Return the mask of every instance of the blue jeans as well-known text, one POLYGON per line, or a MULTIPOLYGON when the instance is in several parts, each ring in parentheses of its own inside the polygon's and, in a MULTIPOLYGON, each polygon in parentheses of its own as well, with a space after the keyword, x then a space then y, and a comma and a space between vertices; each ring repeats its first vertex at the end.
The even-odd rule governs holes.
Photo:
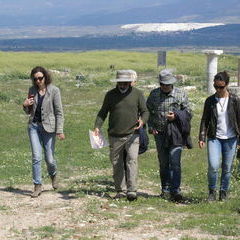
POLYGON ((214 190, 217 188, 218 174, 219 168, 222 167, 221 181, 220 186, 220 190, 228 191, 229 187, 230 181, 233 162, 235 156, 237 143, 237 137, 232 137, 234 138, 226 139, 221 139, 217 138, 213 139, 208 139, 207 145, 208 153, 208 184, 209 190, 214 190), (222 156, 222 161, 220 161, 220 160, 222 156))
POLYGON ((41 123, 33 123, 29 126, 28 131, 32 152, 32 161, 33 183, 36 184, 42 184, 41 167, 42 153, 42 149, 44 150, 44 154, 48 172, 50 176, 54 176, 56 173, 56 162, 54 158, 55 139, 56 135, 55 133, 49 133, 45 131, 41 123))
POLYGON ((158 153, 158 157, 160 169, 160 176, 161 182, 162 192, 167 192, 176 193, 180 192, 181 176, 181 159, 182 147, 180 146, 170 146, 168 147, 164 146, 165 142, 165 135, 160 134, 156 134, 158 135, 155 135, 155 140, 158 153))

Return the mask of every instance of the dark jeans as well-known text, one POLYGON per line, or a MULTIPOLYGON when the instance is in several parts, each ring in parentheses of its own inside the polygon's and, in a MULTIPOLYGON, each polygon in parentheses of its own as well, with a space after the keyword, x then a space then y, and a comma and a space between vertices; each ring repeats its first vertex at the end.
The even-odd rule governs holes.
POLYGON ((160 168, 160 176, 161 182, 162 192, 167 192, 176 193, 180 192, 181 176, 181 159, 182 147, 180 146, 172 146, 168 147, 164 146, 165 139, 165 135, 160 134, 156 134, 158 135, 155 135, 155 140, 158 153, 159 164, 160 168))

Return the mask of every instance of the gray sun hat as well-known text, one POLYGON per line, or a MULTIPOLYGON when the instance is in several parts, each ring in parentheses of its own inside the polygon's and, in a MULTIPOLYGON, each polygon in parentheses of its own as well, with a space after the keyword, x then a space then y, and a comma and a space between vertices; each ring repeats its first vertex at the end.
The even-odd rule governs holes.
POLYGON ((111 80, 111 82, 132 82, 137 80, 137 73, 133 70, 118 70, 116 74, 116 79, 111 80))
POLYGON ((177 80, 170 70, 169 69, 165 69, 161 71, 160 70, 159 77, 158 75, 159 81, 160 83, 168 85, 169 84, 174 84, 177 80))

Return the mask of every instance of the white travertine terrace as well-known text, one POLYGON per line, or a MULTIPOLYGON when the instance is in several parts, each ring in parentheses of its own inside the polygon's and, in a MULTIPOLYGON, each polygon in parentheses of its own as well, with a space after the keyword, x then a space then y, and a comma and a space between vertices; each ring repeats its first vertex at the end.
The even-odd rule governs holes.
POLYGON ((168 32, 183 31, 187 31, 209 27, 224 25, 223 23, 148 23, 146 24, 129 24, 121 26, 121 28, 126 29, 131 29, 137 32, 168 32))

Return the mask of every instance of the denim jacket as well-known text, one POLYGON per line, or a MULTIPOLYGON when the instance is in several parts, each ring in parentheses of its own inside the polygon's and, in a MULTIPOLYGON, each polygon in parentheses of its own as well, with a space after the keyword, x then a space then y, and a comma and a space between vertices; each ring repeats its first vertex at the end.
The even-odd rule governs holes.
MULTIPOLYGON (((54 132, 59 133, 63 133, 63 125, 64 121, 63 110, 62 106, 60 90, 55 86, 51 84, 48 84, 46 92, 43 101, 41 110, 42 120, 42 125, 46 132, 52 133, 54 132)), ((34 102, 33 106, 23 108, 26 113, 30 115, 29 118, 29 124, 31 124, 33 120, 37 106, 38 99, 38 95, 37 93, 38 89, 34 86, 33 86, 29 88, 28 96, 29 95, 34 95, 34 102)))
MULTIPOLYGON (((203 113, 200 126, 199 137, 199 141, 206 141, 206 137, 211 138, 216 138, 217 122, 217 105, 216 107, 217 102, 216 95, 214 94, 207 98, 205 102, 204 107, 203 113)), ((240 99, 237 95, 229 93, 229 99, 227 109, 228 114, 229 118, 229 124, 234 127, 235 131, 238 136, 240 135, 240 99)))

